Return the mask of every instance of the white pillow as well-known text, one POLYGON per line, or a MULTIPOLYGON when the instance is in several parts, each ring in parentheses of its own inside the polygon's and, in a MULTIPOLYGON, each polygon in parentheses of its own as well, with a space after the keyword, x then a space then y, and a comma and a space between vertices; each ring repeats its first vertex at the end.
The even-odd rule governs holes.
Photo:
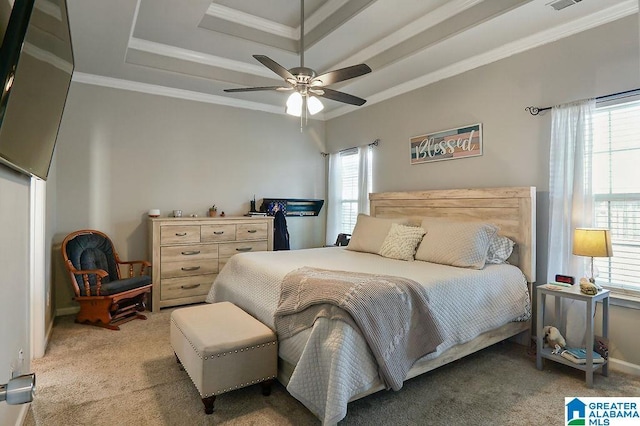
POLYGON ((383 243, 393 223, 407 224, 408 219, 404 218, 395 218, 391 219, 379 218, 363 214, 359 214, 349 243, 346 247, 348 250, 378 254, 383 243))
POLYGON ((481 269, 484 267, 490 242, 498 229, 495 225, 486 223, 458 221, 436 220, 425 218, 422 222, 422 227, 426 232, 414 258, 418 260, 467 268, 481 269))
POLYGON ((488 250, 487 256, 486 263, 497 264, 501 264, 505 263, 512 253, 515 242, 508 238, 509 237, 501 236, 496 234, 491 240, 488 250))
POLYGON ((417 246, 420 242, 425 234, 425 230, 422 228, 393 223, 388 234, 385 239, 381 247, 379 254, 384 257, 408 261, 413 261, 417 246))

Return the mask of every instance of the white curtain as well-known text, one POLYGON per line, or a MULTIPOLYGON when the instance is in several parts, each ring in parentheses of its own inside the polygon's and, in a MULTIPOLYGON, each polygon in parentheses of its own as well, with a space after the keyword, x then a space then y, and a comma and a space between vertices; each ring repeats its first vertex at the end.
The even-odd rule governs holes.
MULTIPOLYGON (((595 107, 595 100, 591 99, 552 108, 552 125, 550 153, 550 170, 549 193, 550 210, 549 214, 548 257, 547 281, 554 281, 556 273, 574 276, 577 282, 585 273, 585 258, 573 255, 572 250, 573 230, 577 227, 588 227, 593 225, 593 210, 591 160, 593 141, 593 114, 595 107)), ((563 311, 565 322, 559 329, 564 333, 568 346, 582 347, 586 330, 585 303, 564 300, 563 311)))
POLYGON ((327 218, 326 237, 326 245, 333 245, 341 228, 341 212, 342 190, 341 186, 342 176, 340 152, 330 154, 329 159, 328 182, 327 218))
POLYGON ((370 209, 368 196, 371 191, 371 185, 369 173, 371 164, 369 165, 371 148, 369 145, 358 148, 359 163, 358 172, 358 213, 369 214, 370 209))

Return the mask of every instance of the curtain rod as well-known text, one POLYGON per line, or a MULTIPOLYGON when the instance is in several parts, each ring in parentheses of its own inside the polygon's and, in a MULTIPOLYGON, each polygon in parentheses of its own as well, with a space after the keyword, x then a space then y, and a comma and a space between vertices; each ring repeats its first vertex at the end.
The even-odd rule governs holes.
MULTIPOLYGON (((636 95, 640 95, 640 88, 629 90, 607 95, 596 97, 596 101, 604 101, 623 98, 632 96, 636 95)), ((529 106, 524 109, 532 115, 537 116, 541 112, 552 109, 552 107, 545 107, 541 108, 533 106, 529 106)))
MULTIPOLYGON (((372 147, 374 146, 378 146, 381 140, 378 138, 372 142, 368 144, 366 144, 366 146, 372 147)), ((362 146, 356 146, 337 151, 337 153, 343 152, 358 148, 365 145, 360 145, 362 146)), ((319 153, 324 157, 326 157, 330 155, 330 153, 324 152, 319 153)))

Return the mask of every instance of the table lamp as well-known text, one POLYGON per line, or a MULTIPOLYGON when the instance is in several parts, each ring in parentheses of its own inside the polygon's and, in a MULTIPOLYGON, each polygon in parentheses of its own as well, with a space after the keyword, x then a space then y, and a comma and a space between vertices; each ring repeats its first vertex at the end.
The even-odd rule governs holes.
POLYGON ((591 257, 590 272, 589 281, 595 284, 594 267, 594 257, 612 257, 613 253, 611 241, 610 230, 599 228, 577 228, 574 230, 573 249, 572 253, 575 255, 591 257))

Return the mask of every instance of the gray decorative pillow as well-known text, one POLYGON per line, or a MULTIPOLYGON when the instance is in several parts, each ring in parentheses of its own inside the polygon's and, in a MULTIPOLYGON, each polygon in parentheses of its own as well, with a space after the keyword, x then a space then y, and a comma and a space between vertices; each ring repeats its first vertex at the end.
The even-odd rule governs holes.
POLYGON ((515 242, 507 237, 498 235, 496 234, 492 239, 490 243, 487 256, 486 263, 497 264, 502 264, 507 262, 507 260, 512 253, 515 242))
POLYGON ((448 265, 467 268, 481 269, 484 267, 490 242, 498 230, 496 226, 488 223, 441 220, 434 220, 426 217, 422 222, 422 226, 425 230, 426 234, 415 255, 415 259, 419 260, 448 265))
POLYGON ((406 224, 409 220, 405 218, 378 218, 363 214, 359 214, 349 243, 345 248, 348 250, 378 254, 383 243, 393 223, 397 223, 406 224))
POLYGON ((420 242, 425 234, 425 230, 422 228, 393 223, 381 247, 379 254, 384 257, 408 261, 413 261, 417 246, 420 242))

